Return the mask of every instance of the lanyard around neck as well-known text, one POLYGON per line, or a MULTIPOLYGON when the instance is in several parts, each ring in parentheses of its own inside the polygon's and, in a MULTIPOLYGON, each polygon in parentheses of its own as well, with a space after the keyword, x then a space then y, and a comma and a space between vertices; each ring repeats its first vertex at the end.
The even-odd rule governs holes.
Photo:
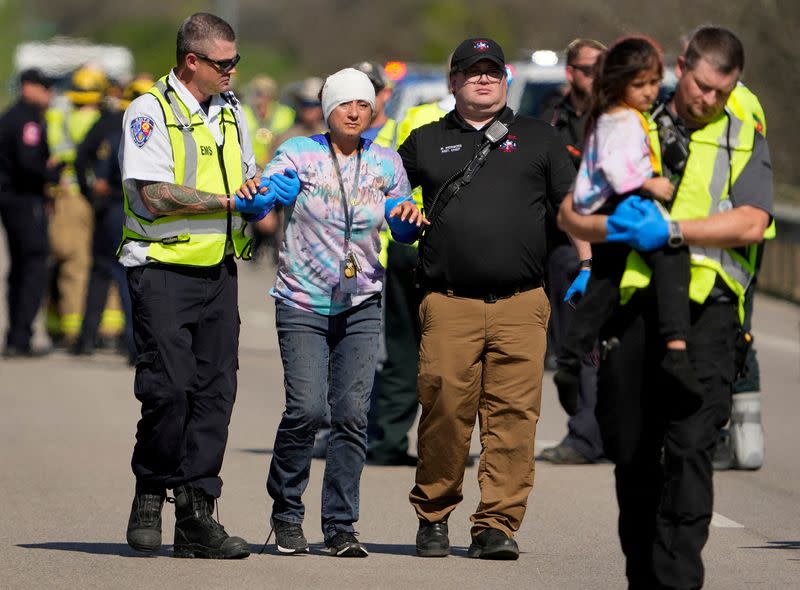
MULTIPOLYGON (((345 237, 346 249, 349 245, 352 231, 352 213, 348 205, 348 200, 338 160, 329 135, 327 135, 329 150, 339 184, 342 203, 345 219, 345 237)), ((362 150, 360 144, 357 153, 356 168, 354 177, 354 181, 351 192, 351 198, 354 202, 357 196, 360 173, 360 169, 362 150)))

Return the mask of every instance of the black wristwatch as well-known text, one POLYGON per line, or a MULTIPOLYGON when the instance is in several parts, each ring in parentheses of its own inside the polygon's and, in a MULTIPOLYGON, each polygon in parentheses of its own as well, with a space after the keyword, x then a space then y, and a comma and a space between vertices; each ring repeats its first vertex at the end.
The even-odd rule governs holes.
POLYGON ((584 259, 579 262, 579 269, 587 269, 591 270, 592 266, 592 258, 586 258, 588 259, 584 259))
POLYGON ((677 248, 684 245, 684 238, 678 221, 669 221, 669 232, 668 245, 673 248, 677 248))

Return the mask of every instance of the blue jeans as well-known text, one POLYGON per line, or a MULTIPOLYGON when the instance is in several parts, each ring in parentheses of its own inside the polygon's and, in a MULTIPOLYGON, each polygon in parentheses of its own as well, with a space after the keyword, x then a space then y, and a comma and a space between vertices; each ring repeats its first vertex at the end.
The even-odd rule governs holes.
POLYGON ((367 415, 377 360, 381 312, 380 297, 375 297, 354 308, 334 316, 326 316, 298 309, 280 301, 276 303, 276 323, 284 373, 286 405, 276 436, 267 482, 267 490, 273 501, 272 518, 301 524, 304 517, 303 493, 308 483, 315 434, 330 409, 331 425, 322 490, 322 529, 326 540, 340 531, 353 531, 353 523, 358 520, 360 479, 365 461, 367 444, 367 415))

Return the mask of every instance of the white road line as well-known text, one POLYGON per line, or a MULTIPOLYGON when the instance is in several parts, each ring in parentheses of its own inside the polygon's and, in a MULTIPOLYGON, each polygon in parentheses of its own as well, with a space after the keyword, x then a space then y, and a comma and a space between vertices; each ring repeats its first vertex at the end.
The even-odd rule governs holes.
POLYGON ((783 351, 800 351, 800 337, 794 338, 771 334, 754 330, 753 333, 755 340, 755 344, 756 350, 762 346, 783 351))
POLYGON ((744 525, 736 522, 718 513, 714 512, 712 517, 711 526, 718 528, 744 528, 744 525))

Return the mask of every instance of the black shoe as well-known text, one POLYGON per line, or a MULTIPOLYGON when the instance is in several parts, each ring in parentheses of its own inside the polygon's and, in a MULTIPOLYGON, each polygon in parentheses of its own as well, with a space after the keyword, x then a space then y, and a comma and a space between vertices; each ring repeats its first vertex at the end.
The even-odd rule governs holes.
POLYGON ((519 549, 515 540, 507 536, 501 530, 489 528, 483 531, 474 537, 467 553, 467 557, 474 558, 497 560, 516 560, 519 556, 519 549))
POLYGON ((368 553, 364 545, 357 540, 355 532, 340 531, 330 538, 325 540, 325 545, 331 555, 339 557, 367 557, 368 553))
POLYGON ((49 355, 54 350, 50 347, 32 349, 30 346, 24 347, 20 347, 8 345, 3 352, 3 357, 8 359, 19 358, 37 358, 49 355))
POLYGON ((450 547, 448 533, 448 526, 446 522, 439 522, 431 523, 420 520, 419 527, 416 537, 416 554, 421 557, 444 557, 450 554, 450 547))
POLYGON ((537 458, 539 460, 561 465, 570 464, 574 465, 579 464, 589 464, 594 462, 577 451, 568 445, 561 443, 559 445, 543 450, 537 458))
POLYGON ((554 375, 553 379, 556 386, 560 403, 562 407, 570 416, 574 416, 578 410, 578 402, 580 390, 580 379, 579 374, 564 368, 560 368, 554 375))
POLYGON ((275 533, 276 545, 279 553, 288 555, 305 553, 309 553, 309 547, 300 524, 283 521, 279 519, 272 519, 272 529, 267 539, 267 544, 273 532, 275 533))
POLYGON ((201 490, 188 485, 175 488, 176 519, 174 541, 174 556, 220 559, 234 559, 247 557, 250 553, 249 545, 242 538, 229 536, 221 525, 212 517, 214 498, 208 496, 201 490))
POLYGON ((161 513, 165 498, 165 494, 137 493, 134 497, 129 518, 126 537, 128 545, 135 550, 148 553, 157 552, 161 545, 161 526, 162 522, 161 513))

